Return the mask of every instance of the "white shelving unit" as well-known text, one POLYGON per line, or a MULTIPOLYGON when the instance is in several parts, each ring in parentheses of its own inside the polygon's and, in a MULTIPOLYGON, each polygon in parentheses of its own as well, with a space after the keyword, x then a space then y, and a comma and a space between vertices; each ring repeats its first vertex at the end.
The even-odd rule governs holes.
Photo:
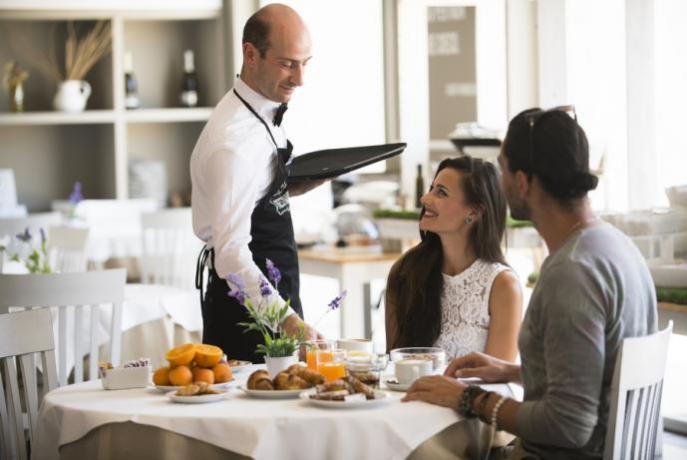
POLYGON ((32 211, 46 210, 52 200, 67 197, 74 182, 81 180, 86 198, 127 198, 129 160, 152 159, 165 161, 168 178, 169 193, 180 193, 186 197, 190 191, 188 161, 197 137, 216 104, 227 90, 227 64, 232 62, 232 49, 225 45, 224 27, 225 17, 222 0, 115 0, 65 0, 52 2, 5 0, 0 6, 0 64, 13 59, 29 71, 30 77, 25 83, 25 113, 9 113, 8 93, 0 93, 0 168, 11 168, 15 171, 19 200, 32 211), (76 115, 51 111, 56 83, 43 76, 35 64, 36 59, 47 56, 52 45, 59 54, 62 48, 64 24, 68 21, 91 23, 100 19, 110 21, 112 31, 111 52, 100 60, 86 78, 93 90, 85 111, 76 115), (200 87, 198 108, 181 108, 177 102, 183 72, 182 55, 185 49, 194 49, 200 87), (134 57, 134 72, 138 80, 141 109, 125 110, 123 58, 125 51, 131 51, 134 57))

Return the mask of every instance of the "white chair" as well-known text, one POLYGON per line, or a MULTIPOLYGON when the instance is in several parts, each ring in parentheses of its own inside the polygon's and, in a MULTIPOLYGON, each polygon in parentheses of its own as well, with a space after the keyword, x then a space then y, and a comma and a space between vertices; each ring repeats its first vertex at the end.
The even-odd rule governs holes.
POLYGON ((38 213, 30 214, 26 217, 12 218, 0 218, 0 238, 7 236, 14 236, 25 231, 27 227, 35 238, 42 227, 47 234, 48 227, 60 225, 62 221, 62 215, 58 212, 48 212, 46 213, 38 213))
POLYGON ((74 382, 83 382, 83 357, 89 352, 89 379, 97 379, 97 365, 99 358, 99 346, 108 341, 107 336, 109 331, 109 360, 115 366, 119 364, 121 351, 122 325, 122 306, 126 275, 125 269, 76 273, 66 273, 27 275, 0 275, 0 314, 10 312, 10 308, 23 309, 54 307, 57 311, 56 320, 59 385, 66 385, 72 365, 74 368, 74 382))
POLYGON ((89 232, 88 228, 80 228, 65 226, 51 226, 48 231, 47 249, 50 262, 53 271, 62 273, 73 272, 82 272, 87 270, 86 248, 89 232))
POLYGON ((629 338, 624 339, 618 355, 611 387, 609 417, 605 443, 604 460, 631 460, 653 459, 656 453, 660 451, 660 433, 662 429, 660 414, 662 387, 666 364, 669 339, 672 331, 672 320, 667 328, 649 336, 629 338))
POLYGON ((17 372, 17 360, 20 366, 22 377, 22 395, 25 402, 28 424, 29 444, 35 437, 36 433, 38 409, 43 396, 56 387, 57 380, 56 376, 53 333, 51 317, 49 310, 39 310, 0 315, 0 390, 0 458, 7 459, 18 458, 22 460, 27 458, 27 440, 25 436, 25 425, 21 407, 20 388, 17 372), (35 353, 39 353, 42 367, 42 393, 39 399, 35 362, 35 353))
POLYGON ((142 283, 162 284, 187 289, 193 289, 196 260, 203 243, 193 234, 191 208, 165 210, 152 213, 145 213, 141 215, 142 231, 142 252, 140 260, 141 274, 142 283))

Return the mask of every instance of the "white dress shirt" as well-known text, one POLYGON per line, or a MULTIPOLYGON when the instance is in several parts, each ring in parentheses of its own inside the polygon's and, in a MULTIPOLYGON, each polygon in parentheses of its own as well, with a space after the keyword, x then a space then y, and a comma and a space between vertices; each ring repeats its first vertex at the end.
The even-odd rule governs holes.
MULTIPOLYGON (((223 278, 232 273, 237 274, 245 283, 247 293, 255 305, 259 307, 260 291, 259 282, 262 272, 254 262, 248 245, 251 240, 251 216, 256 205, 267 193, 275 175, 277 151, 265 127, 231 90, 227 93, 216 107, 201 134, 192 153, 190 162, 193 226, 196 235, 215 251, 214 267, 218 275, 223 278)), ((269 100, 252 89, 239 78, 235 83, 234 89, 266 122, 280 148, 286 146, 286 136, 282 127, 274 127, 272 120, 280 103, 269 100)), ((280 306, 286 302, 276 292, 268 301, 278 302, 280 306)))

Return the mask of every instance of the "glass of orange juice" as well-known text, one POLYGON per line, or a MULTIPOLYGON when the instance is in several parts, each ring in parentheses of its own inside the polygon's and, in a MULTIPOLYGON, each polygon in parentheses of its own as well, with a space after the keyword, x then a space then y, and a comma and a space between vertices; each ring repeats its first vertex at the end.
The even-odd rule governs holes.
POLYGON ((345 364, 346 354, 345 350, 330 350, 329 353, 330 360, 326 361, 320 361, 318 364, 318 370, 325 378, 326 382, 330 382, 345 377, 346 373, 345 364))
POLYGON ((331 361, 331 352, 334 342, 329 340, 316 340, 305 343, 306 351, 306 363, 308 368, 314 371, 318 371, 319 363, 324 362, 331 361))

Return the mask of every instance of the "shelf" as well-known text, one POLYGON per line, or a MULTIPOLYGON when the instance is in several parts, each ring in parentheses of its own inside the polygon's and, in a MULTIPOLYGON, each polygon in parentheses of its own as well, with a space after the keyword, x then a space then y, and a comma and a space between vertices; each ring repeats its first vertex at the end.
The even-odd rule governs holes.
POLYGON ((213 111, 213 107, 200 107, 196 108, 172 108, 150 109, 138 109, 126 111, 125 120, 129 123, 155 123, 178 122, 188 122, 207 121, 213 111))
POLYGON ((86 124, 106 124, 115 122, 115 112, 112 110, 88 110, 80 113, 69 113, 53 111, 28 112, 16 113, 4 113, 0 114, 0 126, 48 125, 63 125, 86 124))

